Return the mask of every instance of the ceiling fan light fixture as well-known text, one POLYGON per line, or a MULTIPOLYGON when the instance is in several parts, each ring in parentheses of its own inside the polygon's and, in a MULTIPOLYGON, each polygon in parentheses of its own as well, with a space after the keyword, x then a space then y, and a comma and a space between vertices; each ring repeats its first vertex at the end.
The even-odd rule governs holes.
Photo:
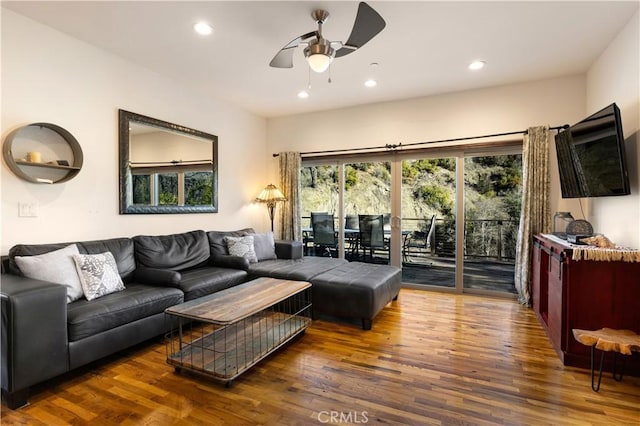
POLYGON ((293 52, 296 47, 305 45, 304 54, 310 69, 317 73, 321 73, 327 70, 335 57, 342 57, 354 52, 366 44, 386 27, 386 23, 380 14, 364 2, 359 2, 355 20, 349 36, 346 42, 338 41, 327 41, 323 36, 322 29, 330 14, 326 10, 318 9, 313 11, 311 16, 317 25, 317 30, 305 33, 294 39, 281 48, 268 65, 277 68, 293 68, 293 52))
POLYGON ((322 54, 315 54, 307 57, 307 61, 310 67, 314 72, 318 73, 322 73, 327 70, 333 59, 329 56, 322 54))
POLYGON ((364 84, 365 86, 371 88, 376 86, 377 85, 377 81, 374 79, 369 79, 364 82, 364 84))
POLYGON ((335 51, 325 39, 320 39, 317 43, 311 44, 308 47, 304 49, 304 53, 310 68, 317 73, 321 73, 327 70, 335 55, 335 51))

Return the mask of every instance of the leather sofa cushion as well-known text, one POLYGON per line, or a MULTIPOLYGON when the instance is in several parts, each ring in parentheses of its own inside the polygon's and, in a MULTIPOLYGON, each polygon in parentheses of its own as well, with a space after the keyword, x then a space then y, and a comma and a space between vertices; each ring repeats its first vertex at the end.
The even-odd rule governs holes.
POLYGON ((184 300, 187 301, 225 289, 247 281, 247 271, 215 267, 202 267, 181 272, 182 278, 179 284, 179 288, 184 292, 184 300))
POLYGON ((249 267, 250 264, 247 258, 241 256, 225 255, 217 255, 211 258, 211 264, 217 267, 235 269, 241 269, 246 271, 249 267))
POLYGON ((183 233, 159 236, 147 236, 141 235, 133 237, 135 248, 135 257, 139 265, 150 268, 167 269, 179 271, 201 265, 208 261, 210 256, 208 241, 205 232, 200 230, 183 233))
POLYGON ((131 283, 122 291, 110 294, 91 301, 82 299, 67 305, 68 341, 76 341, 89 336, 163 312, 167 308, 183 302, 183 293, 178 289, 166 287, 157 287, 131 283))
POLYGON ((181 273, 173 270, 141 267, 136 269, 135 274, 136 281, 143 284, 155 285, 173 287, 178 287, 182 278, 181 273))
POLYGON ((208 238, 210 253, 213 258, 218 255, 229 255, 229 254, 225 240, 225 237, 229 236, 234 237, 239 237, 244 236, 249 234, 253 234, 256 232, 251 228, 240 229, 242 230, 232 231, 210 231, 206 233, 208 238))
POLYGON ((306 257, 297 260, 285 259, 271 260, 250 264, 248 271, 251 279, 259 277, 268 277, 291 280, 308 281, 315 276, 348 263, 345 259, 314 257, 306 257))
POLYGON ((119 274, 125 283, 132 279, 133 273, 136 267, 134 253, 134 242, 129 238, 112 238, 114 239, 96 240, 92 241, 29 245, 21 244, 12 247, 9 252, 9 272, 16 275, 22 275, 15 261, 15 256, 26 256, 39 255, 63 248, 71 244, 76 244, 80 253, 85 254, 98 254, 106 252, 111 252, 115 259, 118 269, 119 274))

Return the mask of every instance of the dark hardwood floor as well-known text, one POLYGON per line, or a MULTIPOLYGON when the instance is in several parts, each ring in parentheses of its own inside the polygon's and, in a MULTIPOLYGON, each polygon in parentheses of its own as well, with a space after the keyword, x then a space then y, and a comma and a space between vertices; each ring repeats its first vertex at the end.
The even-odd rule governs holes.
POLYGON ((3 425, 166 425, 213 425, 416 424, 473 425, 477 424, 542 425, 640 425, 640 377, 626 377, 618 383, 606 374, 599 393, 591 391, 589 371, 562 366, 532 311, 510 299, 450 294, 403 289, 398 301, 388 305, 375 320, 371 331, 363 331, 355 324, 315 320, 306 333, 251 369, 227 388, 204 377, 185 373, 177 374, 165 361, 165 347, 161 338, 36 387, 28 406, 14 411, 2 406, 1 421, 3 425))

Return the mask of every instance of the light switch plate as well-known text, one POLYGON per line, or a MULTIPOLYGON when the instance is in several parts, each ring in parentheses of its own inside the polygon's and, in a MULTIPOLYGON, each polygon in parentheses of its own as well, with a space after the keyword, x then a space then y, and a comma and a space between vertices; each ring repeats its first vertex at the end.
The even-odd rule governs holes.
POLYGON ((21 217, 37 217, 38 215, 38 204, 36 203, 19 203, 19 209, 18 216, 21 217))

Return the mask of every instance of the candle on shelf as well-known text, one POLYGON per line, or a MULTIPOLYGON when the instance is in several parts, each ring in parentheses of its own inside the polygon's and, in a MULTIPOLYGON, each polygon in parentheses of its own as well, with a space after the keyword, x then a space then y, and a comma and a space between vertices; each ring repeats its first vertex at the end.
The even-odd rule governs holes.
POLYGON ((28 162, 39 163, 42 161, 41 154, 41 153, 37 151, 27 152, 27 160, 28 162))

